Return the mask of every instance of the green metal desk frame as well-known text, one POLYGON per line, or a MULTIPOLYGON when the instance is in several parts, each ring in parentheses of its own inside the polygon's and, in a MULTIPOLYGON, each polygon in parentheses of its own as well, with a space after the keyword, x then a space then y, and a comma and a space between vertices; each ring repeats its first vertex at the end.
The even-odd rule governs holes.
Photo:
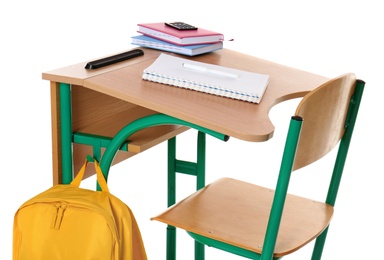
MULTIPOLYGON (((196 129, 198 131, 197 146, 197 162, 190 162, 176 159, 176 136, 168 140, 168 207, 176 203, 176 173, 182 173, 196 176, 196 190, 205 186, 205 165, 206 133, 223 141, 229 140, 228 136, 182 120, 163 114, 155 114, 138 119, 130 123, 121 129, 113 138, 86 133, 72 132, 72 113, 71 84, 60 83, 60 111, 61 129, 62 155, 62 184, 69 184, 73 178, 72 144, 76 143, 88 145, 93 147, 93 157, 100 162, 100 166, 106 180, 114 157, 118 150, 128 151, 128 139, 132 134, 145 128, 162 125, 181 125, 196 129), (101 159, 101 148, 106 148, 106 149, 101 159)), ((167 260, 176 259, 176 228, 172 226, 167 226, 167 260)), ((199 259, 204 259, 204 245, 195 241, 195 256, 199 259)), ((98 183, 96 188, 100 190, 98 183)))

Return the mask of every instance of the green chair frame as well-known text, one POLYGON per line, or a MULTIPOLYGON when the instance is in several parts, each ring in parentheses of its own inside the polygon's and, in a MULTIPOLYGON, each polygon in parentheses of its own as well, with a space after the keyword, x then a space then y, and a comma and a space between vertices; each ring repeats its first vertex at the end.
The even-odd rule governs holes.
MULTIPOLYGON (((186 230, 194 239, 200 243, 251 259, 265 260, 278 259, 283 257, 274 257, 274 252, 281 219, 292 170, 294 167, 296 152, 302 127, 303 119, 299 116, 293 116, 291 119, 285 145, 280 170, 270 214, 261 254, 242 248, 211 238, 186 230)), ((365 85, 365 82, 361 80, 355 80, 355 87, 354 92, 349 102, 344 128, 344 133, 340 141, 325 203, 334 206, 339 188, 355 124, 363 93, 365 85)), ((317 260, 321 259, 322 254, 329 227, 328 225, 316 239, 311 260, 317 260)), ((204 260, 204 251, 197 251, 195 254, 195 260, 204 260)), ((152 219, 167 223, 171 222, 176 223, 169 219, 165 220, 161 215, 152 219)), ((184 228, 188 224, 182 223, 180 225, 184 228)), ((173 207, 170 211, 175 211, 173 207)), ((202 197, 195 195, 200 199, 202 197)), ((194 198, 195 194, 190 197, 194 198)), ((177 218, 181 217, 179 214, 177 218)))

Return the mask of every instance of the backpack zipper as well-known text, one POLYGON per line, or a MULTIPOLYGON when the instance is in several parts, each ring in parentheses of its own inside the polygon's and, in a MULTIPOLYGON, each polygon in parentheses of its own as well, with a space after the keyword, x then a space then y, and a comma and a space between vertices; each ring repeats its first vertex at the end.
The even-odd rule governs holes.
POLYGON ((53 220, 51 227, 52 228, 56 230, 59 230, 63 219, 64 213, 67 207, 67 205, 63 203, 55 203, 54 206, 56 209, 56 214, 53 220))

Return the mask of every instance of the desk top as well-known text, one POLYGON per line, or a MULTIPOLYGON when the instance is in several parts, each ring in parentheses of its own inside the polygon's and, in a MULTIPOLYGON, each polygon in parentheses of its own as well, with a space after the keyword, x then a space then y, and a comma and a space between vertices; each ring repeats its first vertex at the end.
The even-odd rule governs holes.
MULTIPOLYGON (((242 140, 258 142, 270 139, 273 135, 274 127, 269 118, 268 113, 273 106, 282 101, 303 96, 310 91, 328 80, 328 78, 271 62, 230 50, 224 49, 204 55, 189 57, 193 60, 270 75, 270 81, 260 104, 255 104, 194 91, 142 80, 142 72, 158 57, 161 52, 156 50, 144 49, 144 56, 139 57, 95 70, 88 70, 84 69, 86 62, 81 63, 49 72, 43 73, 43 79, 49 80, 53 82, 59 82, 82 86, 119 99, 162 113, 167 114, 242 140)), ((175 54, 170 54, 175 56, 186 57, 175 54)))

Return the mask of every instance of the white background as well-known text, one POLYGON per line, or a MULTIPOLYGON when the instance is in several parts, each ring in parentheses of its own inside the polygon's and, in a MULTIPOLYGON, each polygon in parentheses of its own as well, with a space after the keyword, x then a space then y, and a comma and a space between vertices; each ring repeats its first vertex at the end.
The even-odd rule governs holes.
MULTIPOLYGON (((383 215, 382 163, 383 159, 382 117, 383 107, 383 30, 384 18, 380 1, 247 1, 243 0, 229 1, 122 1, 77 1, 26 0, 22 1, 1 1, 0 8, 1 121, 0 126, 1 135, 0 259, 12 259, 12 229, 14 213, 23 202, 52 185, 51 170, 50 96, 49 82, 41 79, 42 72, 93 59, 133 48, 130 37, 136 35, 136 24, 143 22, 182 21, 223 33, 227 39, 234 38, 233 42, 225 41, 225 47, 279 63, 329 77, 334 77, 351 71, 367 83, 336 207, 336 211, 326 244, 323 259, 370 259, 382 251, 383 215)), ((130 206, 138 220, 143 236, 149 259, 165 259, 165 225, 148 219, 166 208, 166 144, 164 143, 111 169, 109 183, 111 191, 130 206)), ((275 180, 289 119, 294 110, 297 100, 281 103, 271 110, 271 117, 276 127, 275 137, 265 143, 249 143, 233 139, 226 143, 207 137, 207 183, 223 176, 230 176, 271 186, 275 180)), ((324 177, 329 175, 329 168, 322 164, 312 169, 306 169, 293 175, 291 191, 300 194, 313 193, 315 198, 323 200, 326 194, 321 191, 324 177)), ((194 159, 195 132, 189 131, 178 139, 180 159, 194 159)), ((179 260, 193 259, 192 240, 182 232, 178 232, 179 260)), ((193 179, 189 176, 179 176, 179 199, 194 189, 193 179)), ((243 259, 239 257, 207 248, 207 259, 243 259)), ((298 252, 284 259, 309 259, 311 247, 307 246, 302 252, 298 252)), ((93 189, 95 183, 91 177, 83 184, 93 189)))

